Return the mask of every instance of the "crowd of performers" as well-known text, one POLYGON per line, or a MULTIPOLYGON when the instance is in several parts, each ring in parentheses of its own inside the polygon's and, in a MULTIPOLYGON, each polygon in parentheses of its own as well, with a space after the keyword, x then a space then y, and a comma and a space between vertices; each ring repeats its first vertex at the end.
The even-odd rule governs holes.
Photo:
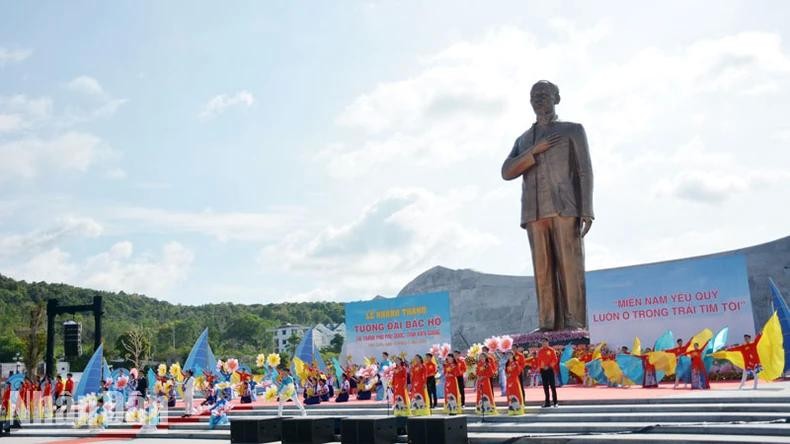
POLYGON ((714 358, 727 360, 742 370, 741 389, 751 375, 755 389, 759 379, 772 380, 781 376, 785 363, 781 329, 773 317, 754 340, 747 334, 741 344, 726 348, 728 329, 715 334, 706 328, 687 341, 673 338, 671 331, 663 334, 652 347, 642 348, 638 337, 631 348, 622 345, 616 352, 605 345, 568 345, 556 350, 545 337, 540 346, 527 351, 507 336, 489 338, 482 344, 475 344, 464 353, 451 349, 449 344, 435 345, 425 354, 391 356, 385 351, 380 360, 366 357, 363 365, 353 364, 349 356, 344 367, 336 358, 323 369, 315 362, 308 364, 296 358, 290 363, 294 371, 281 363, 279 354, 259 355, 256 360, 257 373, 233 359, 218 361, 214 369, 182 369, 177 363, 168 367, 161 363, 156 372, 118 369, 104 380, 99 391, 74 400, 75 384, 71 374, 53 380, 46 376, 36 381, 23 375, 12 375, 0 384, 2 404, 0 411, 3 419, 47 419, 76 412, 75 426, 106 427, 108 413, 123 411, 122 421, 150 426, 158 424, 161 410, 175 408, 177 398, 183 399, 183 416, 210 415, 210 427, 228 423, 228 414, 235 404, 250 404, 260 397, 278 404, 278 415, 282 415, 285 404, 291 401, 303 416, 307 414, 305 407, 326 402, 344 403, 353 399, 386 401, 398 416, 425 416, 437 411, 451 415, 464 413, 467 385, 475 388, 475 412, 482 415, 501 414, 496 405, 495 388, 498 384, 506 402, 505 412, 510 415, 525 414, 525 387, 542 385, 544 393, 543 407, 558 406, 556 386, 566 384, 657 387, 662 380, 674 381, 674 388, 710 389, 708 374, 714 358), (440 411, 437 393, 439 386, 444 396, 440 411), (204 400, 196 405, 195 391, 203 394, 204 400))

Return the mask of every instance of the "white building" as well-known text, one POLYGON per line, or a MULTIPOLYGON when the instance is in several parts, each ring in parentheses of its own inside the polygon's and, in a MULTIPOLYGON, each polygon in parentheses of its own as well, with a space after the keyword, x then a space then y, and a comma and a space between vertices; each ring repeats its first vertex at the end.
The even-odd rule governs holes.
MULTIPOLYGON (((338 334, 345 337, 345 323, 338 324, 318 324, 313 327, 313 342, 315 347, 319 350, 330 345, 333 338, 338 334)), ((302 325, 286 323, 273 330, 274 334, 275 350, 278 354, 288 351, 288 339, 295 333, 302 338, 310 328, 302 325)))
POLYGON ((309 328, 301 325, 286 323, 273 330, 274 331, 275 351, 278 353, 286 352, 288 348, 288 339, 295 333, 301 337, 307 330, 309 328))
POLYGON ((318 324, 314 327, 313 331, 314 345, 319 349, 329 346, 334 337, 339 334, 345 338, 345 326, 344 322, 339 324, 318 324))

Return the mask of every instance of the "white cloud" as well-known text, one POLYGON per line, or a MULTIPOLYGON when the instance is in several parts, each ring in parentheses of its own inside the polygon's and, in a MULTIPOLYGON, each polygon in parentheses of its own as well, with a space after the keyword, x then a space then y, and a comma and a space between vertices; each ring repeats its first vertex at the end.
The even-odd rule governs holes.
MULTIPOLYGON (((99 236, 103 231, 103 226, 93 219, 87 218, 67 216, 60 219, 55 226, 45 230, 39 230, 23 234, 0 236, 0 258, 34 254, 53 247, 68 239, 81 238, 91 238, 99 236)), ((60 254, 52 253, 58 256, 60 254)))
POLYGON ((42 171, 71 171, 84 172, 103 157, 110 155, 111 151, 100 139, 92 134, 75 131, 71 131, 48 139, 43 139, 32 137, 14 140, 0 144, 0 181, 21 178, 28 179, 37 177, 42 171))
POLYGON ((209 119, 223 113, 232 107, 249 108, 254 104, 255 98, 251 93, 245 90, 243 90, 233 94, 221 94, 214 97, 207 102, 199 114, 200 119, 209 119))
POLYGON ((98 81, 92 77, 83 75, 72 80, 66 85, 70 90, 84 94, 103 98, 106 97, 106 93, 98 81))
POLYGON ((331 226, 317 232, 294 233, 276 244, 265 248, 260 254, 260 263, 266 270, 281 270, 294 276, 309 276, 322 282, 322 286, 298 294, 301 299, 321 294, 347 299, 384 292, 394 293, 410 278, 441 260, 446 261, 452 257, 454 263, 460 264, 498 242, 497 237, 462 225, 454 220, 456 213, 476 195, 472 190, 460 190, 441 196, 419 189, 394 189, 363 210, 357 219, 339 227, 331 226))
POLYGON ((20 129, 24 128, 25 124, 21 116, 13 114, 0 114, 0 133, 16 131, 20 129))
POLYGON ((16 95, 12 96, 0 96, 0 134, 4 133, 11 133, 30 128, 44 121, 49 118, 52 110, 52 100, 46 97, 38 98, 29 98, 24 95, 16 95))
POLYGON ((32 55, 33 51, 29 49, 9 49, 0 47, 0 66, 7 64, 20 62, 25 60, 32 55))
POLYGON ((290 229, 291 224, 295 221, 298 214, 295 210, 284 209, 265 213, 223 212, 217 212, 210 210, 199 212, 182 212, 151 208, 131 207, 113 208, 107 217, 122 223, 130 223, 134 225, 136 231, 151 230, 155 232, 196 233, 213 237, 221 241, 233 240, 252 241, 259 241, 277 239, 290 229))
POLYGON ((78 99, 73 100, 64 117, 57 124, 66 127, 81 123, 111 116, 129 100, 116 98, 107 92, 97 79, 87 75, 83 75, 75 78, 66 84, 66 88, 80 96, 78 99))
POLYGON ((176 242, 169 242, 163 246, 158 256, 150 254, 135 255, 132 243, 127 240, 113 244, 109 250, 87 258, 83 261, 74 261, 69 254, 56 247, 38 254, 14 270, 14 276, 22 279, 38 281, 61 282, 103 290, 133 292, 145 294, 161 299, 177 285, 187 278, 195 256, 191 250, 176 242))

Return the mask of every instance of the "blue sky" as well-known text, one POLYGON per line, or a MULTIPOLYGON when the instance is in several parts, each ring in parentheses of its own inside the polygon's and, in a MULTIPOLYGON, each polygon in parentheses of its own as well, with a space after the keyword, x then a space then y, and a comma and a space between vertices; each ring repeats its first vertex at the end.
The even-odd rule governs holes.
POLYGON ((789 61, 786 3, 716 2, 715 6, 672 1, 648 6, 621 2, 496 2, 312 2, 239 2, 228 5, 187 2, 3 2, 0 18, 0 274, 138 293, 178 303, 353 300, 395 293, 419 273, 435 265, 505 274, 531 274, 526 237, 518 227, 519 184, 500 180, 499 169, 515 138, 534 121, 528 102, 529 85, 545 77, 559 84, 563 100, 557 108, 561 118, 586 125, 595 173, 596 221, 586 243, 589 269, 684 257, 745 246, 787 235, 786 193, 790 184, 789 61))

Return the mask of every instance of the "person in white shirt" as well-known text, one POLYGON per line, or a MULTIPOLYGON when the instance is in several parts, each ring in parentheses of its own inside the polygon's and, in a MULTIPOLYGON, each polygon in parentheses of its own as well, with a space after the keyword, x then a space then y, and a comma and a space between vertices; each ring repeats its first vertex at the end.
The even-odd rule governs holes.
POLYGON ((184 400, 184 404, 185 412, 182 417, 187 417, 192 416, 194 411, 193 404, 194 392, 194 388, 195 378, 193 377, 193 373, 191 369, 185 370, 186 378, 183 384, 184 400))

